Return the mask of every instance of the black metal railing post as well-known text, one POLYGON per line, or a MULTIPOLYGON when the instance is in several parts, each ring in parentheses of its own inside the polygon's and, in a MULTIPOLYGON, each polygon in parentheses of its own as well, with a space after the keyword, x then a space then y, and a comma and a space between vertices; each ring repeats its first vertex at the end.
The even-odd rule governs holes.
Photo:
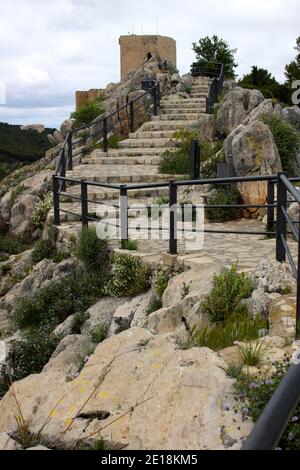
POLYGON ((85 180, 81 180, 81 208, 82 212, 81 216, 82 220, 82 224, 83 228, 89 227, 88 226, 88 190, 87 183, 85 180))
POLYGON ((73 169, 73 157, 72 140, 72 134, 70 131, 67 136, 68 154, 68 164, 67 166, 69 171, 72 171, 73 169))
POLYGON ((173 255, 177 255, 177 185, 172 179, 169 183, 169 254, 173 255))
MULTIPOLYGON (((64 179, 66 176, 66 159, 65 150, 63 147, 61 157, 61 170, 60 177, 61 175, 64 179)), ((66 182, 63 180, 61 184, 61 191, 66 191, 66 182)))
POLYGON ((277 224, 276 247, 276 257, 277 261, 282 262, 286 262, 286 250, 284 241, 287 237, 287 222, 285 217, 284 210, 287 211, 287 189, 284 183, 280 177, 285 173, 279 173, 277 179, 277 224))
POLYGON ((198 140, 193 139, 190 143, 190 176, 191 180, 199 180, 200 178, 200 144, 198 140))
MULTIPOLYGON (((298 260, 297 279, 297 285, 296 314, 296 335, 297 339, 300 339, 300 238, 299 236, 298 247, 298 260)), ((299 205, 299 231, 300 229, 300 203, 299 205)))
POLYGON ((130 132, 133 133, 135 129, 134 116, 134 103, 132 102, 131 101, 129 106, 130 108, 129 114, 130 124, 129 128, 130 126, 130 132))
POLYGON ((60 225, 60 198, 59 193, 60 183, 57 177, 54 174, 53 179, 53 194, 54 214, 54 224, 58 226, 60 225))
POLYGON ((119 217, 120 223, 120 238, 121 242, 124 240, 128 240, 128 195, 127 186, 123 184, 120 188, 120 196, 119 207, 120 213, 119 217))
POLYGON ((269 205, 273 205, 273 207, 268 207, 267 212, 267 233, 274 232, 275 214, 274 203, 275 199, 274 198, 275 190, 274 192, 275 187, 275 183, 274 182, 269 180, 267 184, 268 185, 267 190, 267 204, 269 205))
POLYGON ((103 152, 106 153, 108 152, 108 123, 106 117, 103 121, 103 152))
POLYGON ((153 102, 154 116, 158 116, 159 112, 160 100, 160 87, 158 82, 157 82, 153 90, 152 97, 153 95, 153 102))

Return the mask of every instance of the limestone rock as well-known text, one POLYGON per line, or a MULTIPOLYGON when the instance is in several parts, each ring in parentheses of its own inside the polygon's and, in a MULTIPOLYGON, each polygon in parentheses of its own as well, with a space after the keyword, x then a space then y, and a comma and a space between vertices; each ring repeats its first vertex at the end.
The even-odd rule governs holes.
MULTIPOLYGON (((97 430, 106 426, 101 433, 102 439, 120 448, 125 446, 129 450, 149 449, 184 450, 219 450, 228 448, 222 437, 222 429, 230 436, 231 444, 240 447, 242 437, 248 435, 252 427, 251 423, 243 422, 241 416, 233 412, 234 402, 232 394, 232 382, 221 368, 226 365, 216 354, 206 348, 183 351, 178 349, 173 336, 155 336, 143 329, 135 328, 112 337, 100 344, 77 378, 71 382, 60 381, 57 374, 50 371, 37 375, 33 375, 15 384, 15 392, 20 399, 24 417, 29 420, 32 432, 36 432, 54 408, 53 417, 42 432, 49 443, 57 441, 57 437, 66 429, 66 423, 70 423, 70 428, 61 438, 65 447, 73 447, 88 435, 95 432, 95 437, 88 439, 89 444, 99 438, 97 430), (100 421, 94 417, 99 413, 107 417, 100 421), (77 413, 80 415, 71 423, 77 413)), ((0 403, 0 433, 15 429, 15 404, 10 391, 0 403)))
POLYGON ((183 75, 181 80, 185 87, 191 87, 193 84, 193 79, 191 75, 192 74, 186 74, 184 75, 183 75))
POLYGON ((72 131, 73 123, 74 125, 74 120, 72 119, 67 119, 61 124, 60 128, 60 132, 62 135, 64 139, 68 133, 72 131))
POLYGON ((52 183, 53 171, 49 170, 46 170, 39 172, 29 178, 23 180, 22 185, 24 188, 24 194, 28 194, 38 196, 47 192, 52 191, 52 183))
POLYGON ((132 326, 139 326, 143 327, 145 323, 146 319, 146 314, 147 310, 152 294, 150 290, 150 292, 140 296, 136 297, 132 300, 123 304, 118 307, 114 314, 109 332, 109 336, 117 334, 128 329, 132 326))
POLYGON ((201 140, 208 141, 212 142, 214 140, 215 136, 215 123, 213 115, 205 114, 201 114, 199 118, 199 122, 198 126, 199 132, 199 136, 201 140))
POLYGON ((278 337, 285 338, 287 344, 291 344, 295 340, 296 332, 296 300, 295 296, 285 296, 281 297, 273 302, 270 307, 269 317, 270 331, 270 336, 274 336, 278 337))
POLYGON ((51 450, 46 447, 42 445, 40 445, 33 447, 25 449, 28 451, 47 451, 51 450))
POLYGON ((81 333, 85 335, 89 333, 93 328, 99 325, 102 325, 108 328, 110 327, 115 311, 121 306, 125 304, 128 300, 128 298, 103 298, 98 302, 87 310, 87 314, 89 317, 83 325, 81 329, 81 333))
MULTIPOLYGON (((226 159, 232 156, 236 176, 257 175, 265 175, 276 174, 282 170, 281 162, 278 150, 272 133, 267 125, 260 121, 254 121, 246 126, 241 125, 225 140, 224 145, 226 159)), ((267 184, 264 182, 239 183, 239 189, 245 204, 250 205, 261 205, 267 203, 267 184)), ((259 212, 254 210, 253 212, 259 212)))
POLYGON ((280 263, 274 260, 270 260, 266 259, 261 261, 258 266, 254 273, 252 273, 251 277, 256 287, 268 293, 274 293, 284 294, 288 290, 293 290, 295 285, 295 280, 293 276, 292 271, 289 265, 285 263, 280 263))
POLYGON ((21 446, 6 433, 2 432, 0 432, 0 451, 14 451, 23 449, 21 447, 21 446))
POLYGON ((54 373, 62 376, 69 380, 73 380, 77 375, 82 362, 90 356, 96 347, 86 336, 78 335, 71 335, 64 338, 57 347, 50 360, 43 369, 42 373, 54 373))
POLYGON ((270 115, 274 114, 275 110, 273 103, 271 99, 267 99, 263 101, 257 106, 257 107, 253 109, 246 119, 244 120, 243 124, 246 125, 254 121, 259 119, 261 116, 266 115, 270 115))
POLYGON ((13 286, 21 280, 28 275, 32 267, 32 250, 28 250, 18 255, 10 256, 9 260, 4 262, 0 263, 0 295, 2 296, 6 294, 13 286))
POLYGON ((53 133, 53 137, 55 141, 56 145, 62 143, 63 143, 63 138, 62 134, 58 131, 57 130, 53 133))
POLYGON ((60 336, 64 338, 65 337, 72 335, 73 331, 74 319, 75 321, 76 314, 72 314, 74 315, 71 315, 62 323, 57 326, 53 332, 54 335, 60 336))
POLYGON ((293 107, 288 108, 284 108, 283 113, 283 118, 288 122, 296 127, 300 130, 300 109, 298 105, 294 105, 293 107))
POLYGON ((40 201, 40 200, 37 196, 24 194, 19 197, 17 201, 12 208, 11 214, 10 225, 10 233, 15 236, 24 235, 31 235, 35 228, 32 221, 32 217, 40 201))
POLYGON ((217 113, 216 128, 218 132, 222 133, 229 134, 241 124, 243 123, 251 111, 261 103, 264 99, 263 95, 257 90, 249 90, 238 87, 234 87, 225 97, 224 101, 222 103, 220 108, 217 113))

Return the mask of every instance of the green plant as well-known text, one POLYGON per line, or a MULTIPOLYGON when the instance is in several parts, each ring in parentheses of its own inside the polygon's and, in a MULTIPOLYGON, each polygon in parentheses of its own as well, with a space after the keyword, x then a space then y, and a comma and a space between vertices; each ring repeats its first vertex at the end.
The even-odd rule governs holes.
POLYGON ((75 314, 72 323, 72 334, 81 334, 81 329, 84 323, 88 320, 89 316, 90 315, 86 312, 79 312, 75 314))
POLYGON ((300 80, 300 35, 296 40, 296 45, 295 49, 297 52, 297 54, 295 58, 291 63, 287 65, 285 69, 285 73, 289 86, 292 86, 293 82, 299 80, 300 80))
POLYGON ((38 263, 43 260, 46 259, 51 259, 53 256, 55 252, 55 247, 51 240, 39 240, 35 245, 32 254, 32 259, 34 263, 38 263))
MULTIPOLYGON (((244 419, 250 419, 256 422, 267 405, 290 366, 290 362, 287 357, 283 362, 274 364, 274 372, 269 376, 263 373, 258 374, 255 378, 244 374, 240 376, 234 386, 235 392, 235 397, 237 404, 234 411, 238 412, 242 412, 244 419)), ((300 447, 300 403, 294 411, 293 415, 289 421, 282 438, 277 449, 288 450, 298 450, 300 447)))
POLYGON ((81 445, 79 450, 88 451, 101 451, 108 450, 105 445, 103 438, 98 438, 93 444, 89 445, 87 444, 81 445))
POLYGON ((300 148, 300 139, 299 135, 290 124, 284 121, 277 115, 273 114, 274 115, 265 115, 261 116, 261 120, 268 125, 273 134, 281 159, 283 170, 287 172, 293 176, 294 172, 293 164, 295 155, 300 148))
POLYGON ((105 281, 99 273, 93 273, 79 272, 54 281, 40 289, 32 298, 24 298, 20 300, 13 313, 13 320, 17 327, 21 329, 31 327, 36 327, 45 322, 51 322, 55 326, 65 321, 71 315, 81 312, 85 312, 96 300, 102 296, 105 281))
POLYGON ((167 150, 162 156, 160 160, 159 167, 159 171, 161 174, 180 175, 185 175, 189 174, 190 168, 190 163, 188 154, 184 154, 181 150, 167 150))
POLYGON ((103 324, 101 324, 96 326, 89 332, 89 334, 90 338, 93 343, 98 344, 99 344, 105 340, 107 336, 108 330, 109 329, 107 325, 103 324))
POLYGON ((7 263, 7 264, 2 265, 0 269, 2 271, 2 275, 4 276, 11 272, 12 268, 12 266, 11 265, 7 263))
POLYGON ((11 365, 13 370, 13 381, 20 380, 32 374, 40 373, 44 366, 49 360, 60 341, 61 337, 53 335, 52 332, 55 324, 52 322, 45 322, 37 327, 28 329, 24 332, 21 340, 14 342, 8 355, 8 361, 11 365))
POLYGON ((151 284, 151 271, 150 267, 137 257, 129 255, 116 255, 113 256, 112 261, 111 278, 108 282, 106 288, 107 294, 113 297, 134 296, 142 293, 148 290, 151 284))
MULTIPOLYGON (((205 151, 204 154, 204 158, 202 155, 200 160, 204 163, 201 164, 201 174, 203 178, 208 179, 213 179, 217 177, 217 171, 218 163, 224 162, 225 160, 225 152, 223 148, 218 151, 218 152, 211 156, 209 156, 205 160, 205 151)), ((209 154, 209 151, 208 153, 206 149, 206 153, 209 154)))
POLYGON ((190 128, 184 128, 177 131, 173 134, 173 137, 176 142, 176 146, 180 148, 181 151, 185 154, 189 154, 190 148, 190 144, 192 140, 199 139, 199 131, 196 129, 190 128))
POLYGON ((53 197, 52 193, 47 193, 46 195, 42 196, 42 197, 33 214, 32 219, 34 225, 39 228, 43 228, 49 211, 52 208, 53 204, 53 197))
POLYGON ((95 99, 97 100, 89 101, 84 104, 76 111, 71 114, 71 118, 75 119, 74 128, 89 124, 102 114, 104 111, 102 103, 100 99, 95 99))
MULTIPOLYGON (((224 205, 228 206, 237 205, 241 205, 241 198, 240 193, 236 190, 232 189, 227 189, 218 187, 215 191, 214 195, 210 196, 207 201, 207 205, 215 206, 224 205)), ((232 207, 221 209, 223 208, 210 208, 206 207, 205 210, 205 214, 207 218, 210 222, 223 222, 233 220, 240 218, 241 214, 241 210, 237 208, 232 207)))
POLYGON ((250 318, 245 314, 239 316, 241 317, 232 318, 223 323, 204 327, 193 331, 189 341, 189 347, 206 347, 215 351, 218 351, 232 346, 237 341, 249 341, 258 339, 260 330, 261 330, 263 325, 262 320, 258 319, 248 319, 250 318))
POLYGON ((257 367, 260 366, 268 351, 269 351, 269 347, 267 345, 257 342, 259 343, 252 344, 248 344, 240 346, 240 352, 243 364, 249 366, 257 367))
POLYGON ((147 316, 161 309, 162 307, 162 302, 161 298, 157 297, 158 296, 154 294, 151 298, 146 312, 147 316))
POLYGON ((222 151, 223 147, 223 141, 221 140, 216 140, 215 142, 211 142, 205 141, 201 142, 201 161, 202 163, 206 162, 215 156, 218 152, 222 151))
MULTIPOLYGON (((26 237, 17 237, 9 235, 4 235, 0 234, 0 254, 5 255, 15 255, 20 253, 30 247, 30 243, 26 237)), ((6 260, 5 258, 4 261, 6 260)))
POLYGON ((249 74, 244 75, 243 79, 239 81, 239 86, 243 88, 250 89, 256 89, 261 91, 265 98, 269 98, 275 101, 279 101, 287 103, 290 101, 287 93, 288 89, 285 84, 280 84, 272 75, 268 70, 254 66, 253 66, 249 74))
POLYGON ((138 242, 135 240, 122 240, 121 243, 121 247, 123 250, 132 251, 136 251, 138 248, 138 242))
POLYGON ((224 269, 219 275, 215 275, 213 281, 213 287, 210 293, 207 295, 202 303, 202 308, 203 312, 209 314, 211 321, 215 323, 223 322, 231 318, 247 312, 247 308, 246 305, 242 304, 241 301, 250 297, 254 289, 252 281, 246 276, 237 272, 237 265, 235 264, 229 269, 224 269))
POLYGON ((231 363, 233 364, 230 364, 224 368, 220 368, 225 371, 226 374, 229 378, 237 380, 239 378, 240 378, 243 373, 243 365, 241 364, 237 364, 231 363))
POLYGON ((88 268, 98 269, 103 270, 107 266, 108 260, 108 252, 107 241, 99 239, 95 228, 86 228, 81 231, 75 249, 75 256, 88 268))
POLYGON ((168 270, 160 268, 155 271, 152 277, 152 289, 159 299, 162 299, 164 293, 168 286, 168 285, 170 278, 170 273, 168 270))
POLYGON ((224 70, 225 76, 229 79, 234 79, 236 75, 235 73, 235 69, 238 65, 235 61, 235 55, 237 51, 236 49, 231 49, 228 43, 224 39, 220 38, 216 35, 211 36, 213 37, 205 37, 200 39, 198 43, 193 43, 193 49, 196 54, 196 58, 199 65, 208 62, 212 63, 216 62, 224 64, 224 70))

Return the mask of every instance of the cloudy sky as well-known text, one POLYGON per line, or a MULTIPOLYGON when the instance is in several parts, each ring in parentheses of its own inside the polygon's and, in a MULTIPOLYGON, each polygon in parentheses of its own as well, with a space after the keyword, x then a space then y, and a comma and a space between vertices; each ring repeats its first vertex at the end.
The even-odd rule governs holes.
POLYGON ((186 73, 194 57, 190 44, 203 36, 217 34, 227 40, 232 47, 237 47, 238 74, 243 75, 255 64, 271 70, 278 80, 282 81, 284 67, 295 55, 294 47, 296 38, 300 33, 299 19, 300 13, 300 0, 254 0, 250 1, 232 0, 162 0, 0 0, 0 95, 4 82, 6 89, 6 105, 0 105, 0 121, 12 123, 41 123, 55 128, 74 110, 74 90, 106 87, 106 83, 119 81, 119 36, 130 33, 156 34, 158 21, 159 34, 171 36, 177 40, 178 66, 181 73, 186 73))

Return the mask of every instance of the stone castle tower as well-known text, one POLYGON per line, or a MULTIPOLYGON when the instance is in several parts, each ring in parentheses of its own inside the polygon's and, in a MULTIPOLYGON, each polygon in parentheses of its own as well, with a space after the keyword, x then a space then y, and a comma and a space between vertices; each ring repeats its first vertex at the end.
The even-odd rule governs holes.
POLYGON ((172 63, 176 67, 177 63, 176 50, 176 42, 173 38, 157 35, 129 35, 127 36, 121 36, 119 40, 121 61, 121 80, 125 79, 128 73, 141 67, 146 61, 152 57, 156 60, 167 61, 172 63))

